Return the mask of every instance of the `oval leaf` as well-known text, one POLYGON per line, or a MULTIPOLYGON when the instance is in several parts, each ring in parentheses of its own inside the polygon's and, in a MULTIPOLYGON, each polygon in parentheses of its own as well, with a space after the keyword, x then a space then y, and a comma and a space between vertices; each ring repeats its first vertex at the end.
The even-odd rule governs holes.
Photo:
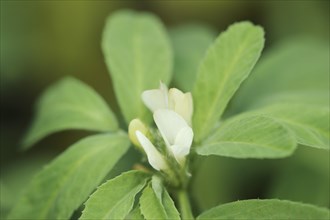
POLYGON ((125 10, 113 14, 107 21, 104 31, 102 43, 102 48, 105 56, 105 60, 111 75, 117 98, 124 117, 127 123, 137 117, 144 117, 147 112, 141 100, 141 94, 144 90, 158 88, 160 80, 167 84, 170 81, 172 68, 172 53, 169 40, 164 27, 160 21, 154 16, 148 13, 141 13, 125 10))
POLYGON ((302 220, 300 219, 309 220, 329 220, 329 210, 311 205, 301 203, 282 200, 271 199, 269 200, 246 200, 235 202, 230 203, 218 206, 207 211, 200 215, 197 219, 200 220, 220 219, 243 220, 257 219, 278 220, 302 220))
POLYGON ((288 130, 275 120, 264 116, 252 115, 240 115, 226 122, 216 130, 215 134, 210 137, 202 146, 196 149, 197 153, 201 155, 215 155, 239 158, 279 158, 291 155, 295 149, 296 145, 296 140, 288 130))
POLYGON ((217 38, 215 42, 208 51, 205 58, 202 62, 198 73, 195 86, 193 91, 194 105, 194 115, 193 122, 195 137, 198 142, 208 135, 222 114, 231 98, 245 78, 247 78, 249 74, 259 57, 264 44, 264 33, 262 28, 254 25, 249 22, 241 22, 231 26, 217 38))
POLYGON ((33 123, 24 140, 23 147, 27 148, 34 144, 41 139, 48 135, 62 130, 73 129, 80 129, 98 131, 114 131, 118 129, 116 118, 105 102, 92 88, 78 80, 68 76, 51 87, 43 94, 38 103, 36 116, 33 123))
POLYGON ((34 177, 32 181, 9 215, 9 219, 69 219, 73 212, 86 200, 88 196, 105 177, 107 173, 111 170, 116 163, 124 154, 128 149, 129 145, 129 141, 126 135, 120 134, 103 134, 101 135, 95 135, 84 139, 78 142, 69 148, 34 177))
POLYGON ((123 174, 107 182, 98 188, 96 192, 87 200, 83 213, 80 219, 123 219, 129 213, 133 206, 135 197, 142 189, 145 185, 150 175, 146 173, 139 171, 131 171, 123 174))

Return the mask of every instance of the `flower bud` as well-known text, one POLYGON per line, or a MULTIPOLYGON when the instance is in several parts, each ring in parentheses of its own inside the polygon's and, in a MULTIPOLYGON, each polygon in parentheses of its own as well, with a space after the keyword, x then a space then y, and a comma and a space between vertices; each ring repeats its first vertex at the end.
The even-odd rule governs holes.
POLYGON ((143 122, 139 119, 133 119, 130 123, 128 129, 129 137, 132 143, 140 149, 143 147, 141 145, 137 138, 136 133, 136 131, 139 131, 147 137, 148 129, 143 122))

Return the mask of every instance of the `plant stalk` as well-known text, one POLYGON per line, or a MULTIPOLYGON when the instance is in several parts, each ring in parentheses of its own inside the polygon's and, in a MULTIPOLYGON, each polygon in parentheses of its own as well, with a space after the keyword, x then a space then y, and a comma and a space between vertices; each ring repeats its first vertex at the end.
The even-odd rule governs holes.
POLYGON ((178 191, 177 194, 180 210, 181 215, 182 219, 194 219, 194 217, 192 213, 190 202, 188 197, 187 192, 185 189, 182 189, 178 191))

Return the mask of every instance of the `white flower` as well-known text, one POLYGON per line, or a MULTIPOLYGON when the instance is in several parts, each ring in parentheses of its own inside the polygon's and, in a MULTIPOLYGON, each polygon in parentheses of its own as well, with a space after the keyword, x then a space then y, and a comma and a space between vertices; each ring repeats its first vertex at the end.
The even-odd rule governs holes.
MULTIPOLYGON (((154 112, 154 119, 157 126, 163 138, 166 145, 168 151, 183 168, 186 156, 189 154, 193 138, 193 132, 191 128, 187 123, 180 115, 175 112, 171 110, 165 109, 160 109, 154 112)), ((158 170, 164 170, 168 168, 167 163, 164 158, 156 148, 150 141, 140 130, 135 131, 137 139, 147 155, 149 163, 154 169, 158 170)))
POLYGON ((154 120, 164 140, 168 150, 174 157, 181 166, 183 166, 185 162, 185 157, 189 154, 191 145, 193 140, 193 132, 191 128, 183 118, 177 113, 171 110, 164 109, 160 109, 154 112, 154 120))
POLYGON ((137 138, 144 150, 147 155, 148 161, 151 166, 155 169, 159 171, 168 169, 168 167, 167 163, 161 154, 150 141, 147 137, 139 131, 136 131, 136 136, 137 138))
POLYGON ((192 97, 190 92, 185 93, 175 88, 171 88, 169 91, 164 83, 160 82, 160 89, 147 90, 142 93, 142 99, 145 105, 153 112, 160 109, 169 109, 174 111, 183 117, 190 126, 191 124, 191 119, 193 112, 193 102, 192 97))

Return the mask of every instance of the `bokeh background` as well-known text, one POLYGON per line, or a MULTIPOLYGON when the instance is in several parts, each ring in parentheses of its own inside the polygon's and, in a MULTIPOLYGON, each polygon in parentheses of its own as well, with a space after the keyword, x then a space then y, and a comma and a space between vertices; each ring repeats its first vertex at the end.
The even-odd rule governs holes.
MULTIPOLYGON (((169 29, 185 23, 203 23, 219 33, 234 21, 249 20, 264 27, 266 32, 266 46, 265 51, 273 45, 285 40, 303 36, 307 36, 318 41, 329 41, 329 1, 306 0, 270 1, 215 1, 97 1, 9 1, 1 0, 1 7, 1 143, 1 213, 6 213, 35 171, 40 170, 42 166, 61 152, 68 146, 88 133, 75 131, 57 133, 40 142, 28 152, 19 152, 20 142, 32 119, 34 106, 38 97, 47 86, 64 76, 70 75, 80 79, 93 87, 103 96, 119 116, 119 111, 100 47, 101 36, 106 17, 114 11, 124 8, 153 12, 162 20, 169 29)), ((329 169, 329 156, 321 152, 302 148, 293 158, 272 161, 248 160, 243 161, 225 158, 215 158, 211 157, 202 163, 196 182, 192 187, 195 207, 197 212, 216 205, 220 202, 225 202, 249 198, 278 197, 313 203, 323 206, 329 206, 329 175, 324 175, 329 169), (282 185, 281 178, 292 178, 292 184, 299 181, 303 182, 301 189, 287 192, 280 187, 269 190, 269 185, 282 185), (318 185, 313 182, 308 183, 306 175, 317 180, 318 185), (206 178, 212 178, 207 184, 201 181, 206 178), (284 166, 289 169, 279 169, 284 166)), ((285 189, 296 188, 296 185, 283 187, 285 189)))

